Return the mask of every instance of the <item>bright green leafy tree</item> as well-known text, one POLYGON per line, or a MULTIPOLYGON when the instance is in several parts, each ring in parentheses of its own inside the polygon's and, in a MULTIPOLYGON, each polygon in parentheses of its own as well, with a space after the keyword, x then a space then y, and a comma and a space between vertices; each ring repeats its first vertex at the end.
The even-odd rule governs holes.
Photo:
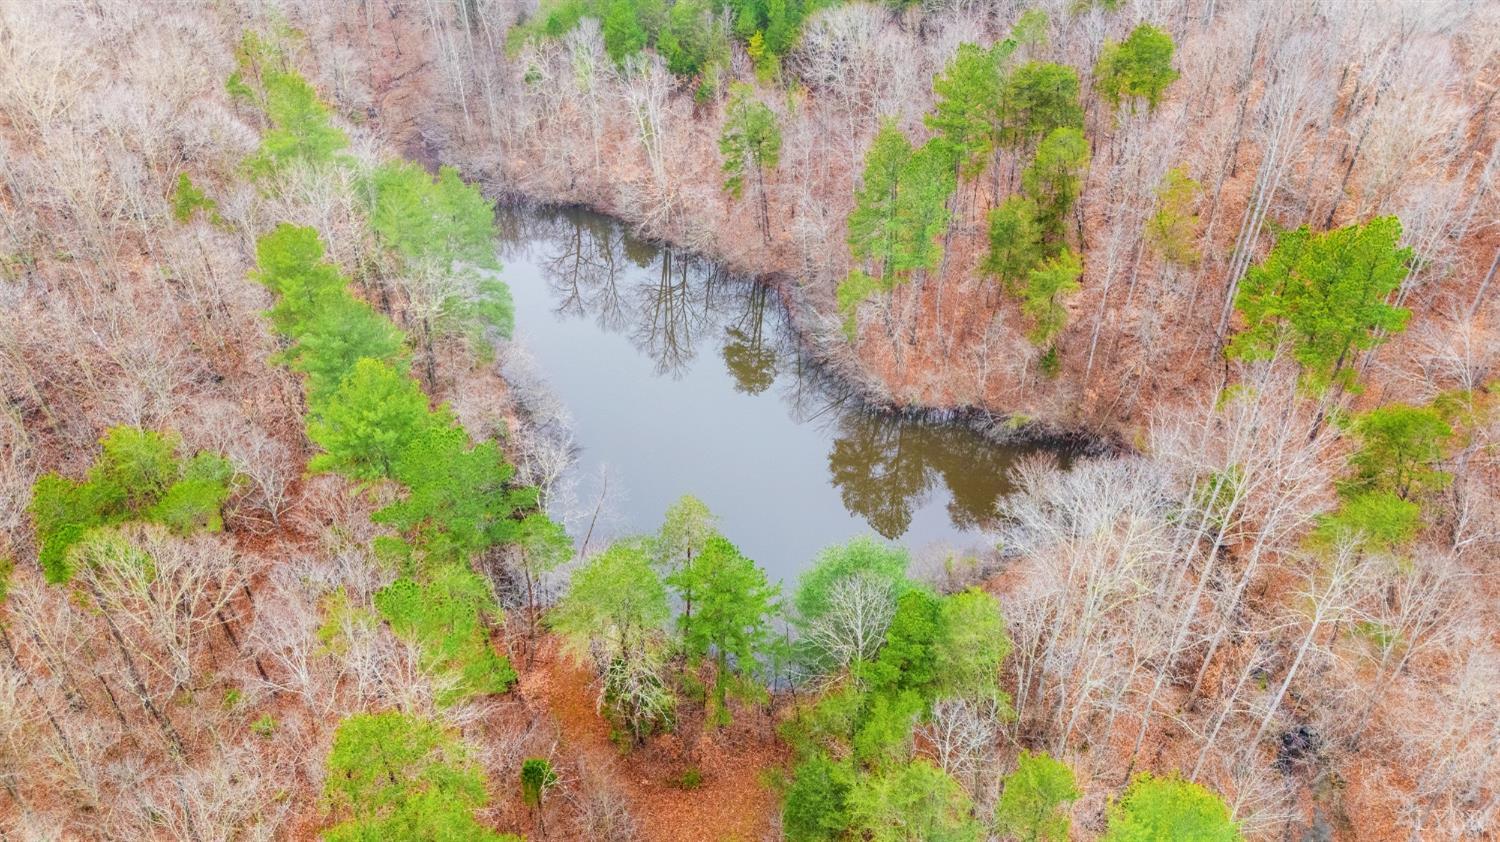
POLYGON ((1444 455, 1445 444, 1453 435, 1453 429, 1436 408, 1395 403, 1368 411, 1354 419, 1350 429, 1359 441, 1359 448, 1349 459, 1355 475, 1344 487, 1351 491, 1380 491, 1393 492, 1405 499, 1447 486, 1452 476, 1436 467, 1444 455))
POLYGON ((1355 544, 1369 551, 1391 552, 1411 541, 1421 528, 1421 506, 1414 501, 1405 500, 1392 491, 1358 491, 1347 496, 1333 513, 1323 516, 1312 537, 1314 545, 1327 548, 1345 543, 1355 544))
POLYGON ((972 817, 972 801, 954 779, 926 760, 917 759, 885 773, 865 776, 850 791, 848 802, 855 838, 876 842, 909 842, 914 839, 929 842, 978 842, 984 838, 984 828, 972 817))
POLYGON ((368 179, 372 202, 369 222, 382 241, 399 256, 408 272, 438 279, 440 283, 426 285, 429 293, 436 290, 439 323, 423 329, 472 333, 484 324, 494 328, 503 336, 510 336, 514 325, 514 305, 507 285, 492 276, 479 274, 479 270, 500 270, 494 247, 493 206, 474 186, 464 182, 454 167, 443 166, 435 179, 411 162, 397 161, 378 166, 368 179))
POLYGON ((899 595, 909 587, 906 577, 909 557, 904 548, 868 537, 857 537, 843 544, 831 546, 821 551, 810 567, 801 574, 792 601, 797 621, 804 625, 817 621, 834 608, 831 603, 835 587, 841 580, 858 575, 867 575, 890 583, 892 591, 899 595))
POLYGON ((281 173, 293 166, 321 166, 333 163, 338 152, 348 146, 348 139, 342 130, 332 124, 330 109, 319 100, 313 87, 297 73, 268 70, 262 74, 265 112, 273 127, 263 135, 260 149, 246 163, 253 177, 260 178, 281 173))
POLYGON ((370 224, 382 240, 411 264, 434 264, 445 268, 457 261, 491 269, 500 268, 493 247, 493 205, 473 186, 464 182, 454 167, 443 165, 435 179, 415 164, 401 159, 378 166, 370 176, 373 204, 370 214, 370 224))
POLYGON ((1095 67, 1096 84, 1102 96, 1116 109, 1123 100, 1145 100, 1149 109, 1154 110, 1165 88, 1181 75, 1171 67, 1175 46, 1170 34, 1147 23, 1140 23, 1123 42, 1106 42, 1095 67))
POLYGON ((1246 323, 1225 349, 1233 359, 1268 359, 1285 345, 1303 368, 1305 385, 1319 394, 1335 384, 1345 388, 1354 386, 1356 352, 1377 347, 1388 333, 1404 330, 1410 311, 1386 303, 1407 276, 1413 250, 1400 247, 1401 225, 1396 217, 1388 216, 1317 234, 1304 227, 1281 234, 1269 255, 1247 273, 1234 300, 1246 323))
POLYGON ((714 536, 709 538, 696 562, 681 569, 666 580, 682 594, 690 594, 698 600, 699 612, 690 624, 684 616, 681 624, 685 648, 691 657, 713 656, 715 662, 714 697, 714 717, 717 722, 727 723, 726 689, 731 677, 731 668, 741 673, 768 649, 771 641, 769 623, 775 611, 778 588, 769 584, 763 571, 725 538, 714 536))
POLYGON ((452 683, 439 695, 438 703, 445 705, 482 695, 503 693, 515 682, 516 675, 508 660, 494 651, 489 642, 487 625, 497 619, 498 611, 486 581, 464 565, 445 564, 427 572, 422 582, 402 577, 375 594, 375 605, 397 636, 415 643, 421 650, 425 667, 441 672, 452 683))
POLYGON ((472 812, 487 805, 484 774, 457 737, 432 721, 396 712, 355 714, 344 720, 336 731, 328 765, 325 795, 338 823, 323 833, 328 842, 376 842, 399 839, 457 842, 521 842, 517 837, 499 834, 478 824, 472 812))
POLYGON ((175 434, 122 426, 110 429, 100 440, 102 451, 81 482, 56 473, 45 474, 35 481, 30 508, 37 537, 39 562, 49 583, 64 583, 73 575, 68 551, 94 528, 134 521, 161 523, 179 534, 223 529, 221 511, 233 488, 234 472, 228 460, 216 454, 201 452, 183 459, 181 439, 175 434))
POLYGON ((998 600, 992 595, 976 587, 943 598, 941 605, 941 626, 943 631, 936 648, 936 659, 942 666, 939 682, 939 696, 995 702, 1003 715, 1009 713, 1009 696, 1000 688, 1000 669, 1012 646, 998 600))
POLYGON ((695 590, 696 578, 692 571, 695 559, 701 555, 709 541, 719 535, 717 518, 702 501, 691 495, 684 495, 667 508, 663 524, 652 541, 651 548, 654 563, 668 578, 679 581, 677 589, 683 601, 684 611, 678 623, 685 633, 690 631, 696 598, 695 590))
POLYGON ((1174 777, 1165 778, 1142 774, 1133 781, 1119 800, 1110 805, 1108 812, 1108 827, 1101 842, 1159 842, 1163 840, 1194 840, 1198 842, 1240 842, 1242 837, 1225 804, 1218 796, 1200 785, 1174 777))
POLYGON ((563 637, 570 650, 578 657, 592 657, 604 678, 604 706, 609 716, 637 742, 670 722, 674 702, 662 676, 662 630, 670 614, 666 589, 652 566, 649 548, 644 540, 617 541, 574 574, 569 590, 550 615, 551 624, 563 637))
POLYGON ((1064 763, 1045 754, 1022 751, 1017 760, 1017 768, 1005 777, 1002 792, 996 807, 996 829, 1001 835, 1025 842, 1068 842, 1070 825, 1067 810, 1069 804, 1082 796, 1075 784, 1073 771, 1064 763))

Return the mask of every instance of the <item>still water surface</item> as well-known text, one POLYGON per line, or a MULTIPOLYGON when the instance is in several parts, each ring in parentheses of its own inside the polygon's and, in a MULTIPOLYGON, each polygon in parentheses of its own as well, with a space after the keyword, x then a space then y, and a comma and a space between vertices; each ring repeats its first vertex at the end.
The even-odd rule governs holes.
POLYGON ((722 532, 775 578, 793 580, 822 547, 865 533, 903 542, 915 552, 982 547, 979 525, 992 514, 997 498, 1008 490, 1007 469, 1033 447, 995 445, 964 427, 928 424, 867 411, 856 397, 814 370, 802 354, 776 294, 765 286, 725 273, 709 261, 633 238, 609 218, 576 210, 510 212, 501 219, 503 272, 516 302, 516 337, 535 359, 549 386, 569 411, 579 453, 567 493, 557 501, 577 538, 587 529, 605 483, 607 504, 593 537, 654 531, 667 507, 683 493, 695 494, 720 517, 722 532))

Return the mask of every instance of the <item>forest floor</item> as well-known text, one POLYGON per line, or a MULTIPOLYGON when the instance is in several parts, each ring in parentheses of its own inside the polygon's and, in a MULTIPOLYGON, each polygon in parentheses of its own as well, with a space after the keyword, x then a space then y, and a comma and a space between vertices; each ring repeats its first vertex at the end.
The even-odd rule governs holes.
POLYGON ((641 837, 656 842, 702 842, 706 840, 757 840, 767 837, 778 797, 768 784, 786 754, 767 724, 764 710, 741 710, 736 723, 719 732, 704 731, 700 721, 681 721, 675 733, 656 736, 625 754, 611 738, 610 726, 596 708, 596 680, 592 672, 562 651, 556 639, 544 641, 531 668, 523 671, 518 691, 532 708, 546 711, 559 728, 559 755, 604 777, 618 788, 640 826, 641 837), (682 784, 684 772, 697 768, 702 783, 688 788, 682 784))

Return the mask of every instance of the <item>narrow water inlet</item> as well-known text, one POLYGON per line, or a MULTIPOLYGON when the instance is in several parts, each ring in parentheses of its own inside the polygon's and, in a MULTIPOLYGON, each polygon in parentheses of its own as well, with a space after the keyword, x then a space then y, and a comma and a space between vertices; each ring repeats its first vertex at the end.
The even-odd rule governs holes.
POLYGON ((503 275, 516 302, 516 339, 533 356, 548 385, 569 411, 579 459, 550 506, 579 539, 594 524, 593 540, 655 531, 667 506, 684 493, 699 497, 720 517, 722 532, 775 578, 792 581, 821 548, 866 533, 902 542, 916 553, 942 547, 964 551, 985 549, 981 525, 993 515, 996 500, 1010 489, 1008 472, 1018 459, 1035 452, 1067 453, 1041 444, 996 444, 963 425, 932 424, 868 410, 853 392, 834 383, 805 357, 778 296, 764 284, 732 275, 704 259, 632 237, 613 219, 578 209, 526 209, 501 212, 503 275), (602 495, 605 502, 596 524, 593 514, 602 495))

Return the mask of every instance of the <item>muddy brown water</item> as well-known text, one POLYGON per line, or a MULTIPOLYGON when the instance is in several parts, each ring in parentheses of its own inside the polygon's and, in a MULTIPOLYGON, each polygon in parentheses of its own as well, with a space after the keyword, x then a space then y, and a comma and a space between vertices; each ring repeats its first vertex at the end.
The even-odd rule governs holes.
POLYGON ((916 554, 985 549, 981 525, 992 517, 997 499, 1009 490, 1008 470, 1025 454, 1050 449, 1042 445, 995 444, 963 425, 936 424, 872 411, 808 361, 773 289, 723 271, 709 261, 634 238, 608 217, 573 209, 507 211, 501 215, 503 273, 516 303, 516 339, 526 348, 550 390, 567 409, 578 459, 549 506, 579 540, 593 527, 593 542, 656 530, 667 507, 683 493, 698 496, 718 515, 722 532, 773 576, 791 582, 825 546, 866 534, 905 544, 916 554))

